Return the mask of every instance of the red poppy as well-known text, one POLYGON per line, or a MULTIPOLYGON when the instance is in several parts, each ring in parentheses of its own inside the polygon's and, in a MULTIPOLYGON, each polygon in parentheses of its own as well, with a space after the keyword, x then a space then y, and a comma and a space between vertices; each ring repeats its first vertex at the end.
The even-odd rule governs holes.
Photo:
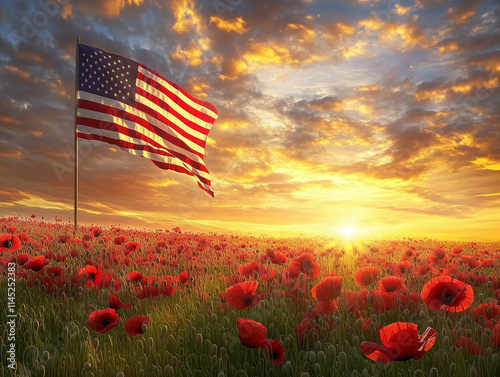
POLYGON ((169 278, 161 278, 157 280, 153 279, 153 277, 148 277, 151 279, 147 280, 145 277, 141 283, 144 284, 142 290, 137 286, 135 286, 136 293, 140 299, 151 297, 155 297, 159 295, 163 295, 168 297, 173 295, 175 293, 175 289, 171 283, 169 278))
MULTIPOLYGON (((126 254, 129 254, 141 248, 141 244, 137 242, 127 242, 125 245, 126 250, 126 254)), ((116 244, 116 240, 115 238, 115 242, 116 244)))
POLYGON ((88 319, 87 324, 92 330, 102 333, 109 331, 118 326, 119 322, 119 317, 116 313, 114 309, 109 308, 105 310, 95 311, 90 314, 88 319))
POLYGON ((299 344, 304 345, 311 334, 316 342, 319 339, 321 331, 321 327, 314 319, 305 317, 299 324, 294 325, 294 331, 296 335, 299 344))
POLYGON ((387 293, 392 292, 396 292, 402 289, 404 284, 403 279, 398 277, 392 276, 386 276, 379 280, 379 291, 387 293))
POLYGON ((56 266, 51 266, 53 267, 48 267, 45 271, 45 272, 48 276, 60 278, 64 277, 64 275, 62 267, 56 266))
POLYGON ((270 256, 270 259, 271 263, 281 265, 287 263, 288 260, 284 253, 279 252, 275 252, 273 256, 270 256))
POLYGON ((241 344, 247 347, 252 348, 256 348, 261 347, 265 340, 265 337, 267 333, 267 328, 260 323, 252 320, 241 318, 237 318, 237 324, 239 337, 241 344))
POLYGON ((418 268, 418 272, 420 276, 424 276, 433 271, 435 269, 429 264, 423 264, 425 265, 420 265, 418 268))
POLYGON ((67 243, 67 242, 71 241, 71 237, 67 235, 60 235, 58 236, 59 242, 63 243, 67 243))
POLYGON ((260 297, 256 293, 258 285, 258 281, 251 280, 236 284, 229 287, 225 290, 227 304, 234 309, 238 310, 257 305, 260 301, 260 297))
POLYGON ((109 305, 109 307, 113 309, 118 310, 121 308, 130 308, 131 306, 131 304, 127 302, 122 302, 112 293, 110 293, 108 297, 109 305))
POLYGON ((361 350, 369 359, 383 363, 389 363, 393 361, 404 361, 410 359, 419 359, 423 357, 425 353, 433 346, 436 336, 436 331, 429 327, 420 336, 418 333, 417 325, 413 323, 400 322, 396 322, 380 329, 380 338, 383 344, 383 346, 373 342, 362 342, 360 346, 361 350))
POLYGON ((35 218, 36 216, 36 214, 31 214, 31 218, 35 218))
POLYGON ((128 274, 127 275, 127 280, 131 281, 132 282, 137 282, 142 280, 143 279, 143 275, 140 273, 136 271, 133 271, 128 274))
POLYGON ((329 276, 324 278, 316 285, 311 289, 312 296, 319 301, 327 301, 332 300, 336 298, 340 295, 341 291, 342 282, 343 278, 339 276, 329 276))
POLYGON ((259 266, 257 262, 255 261, 252 262, 246 265, 242 265, 238 267, 238 271, 242 276, 247 277, 253 273, 254 271, 258 271, 259 270, 259 266))
POLYGON ((493 303, 485 303, 479 305, 473 309, 472 313, 476 322, 481 323, 493 319, 498 316, 500 316, 500 305, 493 303))
POLYGON ((14 255, 11 260, 16 260, 17 264, 21 266, 25 264, 31 257, 29 254, 24 253, 20 253, 14 255))
POLYGON ((124 326, 125 330, 129 335, 134 336, 144 334, 149 326, 149 317, 147 316, 140 315, 136 315, 131 317, 124 322, 124 326))
POLYGON ((17 250, 21 247, 21 243, 19 237, 12 234, 5 234, 1 236, 0 237, 0 252, 12 252, 17 250))
POLYGON ((484 351, 483 349, 478 343, 474 342, 472 338, 463 336, 459 336, 455 342, 455 346, 459 348, 465 348, 469 354, 475 355, 479 355, 483 356, 484 355, 484 351))
POLYGON ((500 350, 500 319, 497 324, 494 327, 492 331, 491 339, 493 347, 500 350))
POLYGON ((314 262, 314 256, 310 253, 304 253, 298 257, 293 259, 288 270, 292 278, 296 278, 302 273, 310 277, 318 277, 320 268, 318 264, 314 262))
POLYGON ((471 286, 458 280, 454 279, 449 276, 441 276, 432 279, 427 282, 423 288, 420 294, 425 304, 430 308, 438 310, 439 309, 444 309, 453 312, 459 312, 468 308, 472 303, 474 299, 474 293, 471 286))
POLYGON ((285 351, 284 347, 280 344, 279 339, 266 339, 263 343, 260 348, 264 348, 268 350, 270 359, 271 362, 276 365, 279 365, 284 361, 285 351))
POLYGON ((21 267, 26 269, 30 269, 33 271, 41 271, 45 264, 48 264, 49 260, 46 260, 44 256, 38 256, 30 258, 26 263, 24 263, 21 267))
POLYGON ((102 273, 99 267, 96 267, 91 265, 87 265, 79 271, 80 276, 81 275, 86 274, 87 276, 87 285, 90 286, 94 286, 98 285, 102 275, 102 273))
POLYGON ((125 236, 118 236, 114 238, 114 244, 116 245, 120 245, 128 241, 128 238, 125 236))
POLYGON ((363 286, 367 286, 371 284, 375 281, 376 281, 378 273, 379 273, 379 269, 375 267, 363 267, 365 268, 360 268, 354 275, 354 279, 357 284, 363 286))

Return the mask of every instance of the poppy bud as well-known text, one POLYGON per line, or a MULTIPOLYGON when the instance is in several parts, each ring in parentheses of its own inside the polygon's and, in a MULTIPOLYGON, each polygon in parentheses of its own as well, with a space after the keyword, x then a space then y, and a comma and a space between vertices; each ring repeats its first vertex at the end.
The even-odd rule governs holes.
POLYGON ((308 357, 309 362, 312 364, 314 364, 316 361, 316 353, 314 351, 310 351, 308 357))
POLYGON ((91 364, 89 362, 85 362, 83 366, 84 371, 88 371, 91 367, 91 364))
POLYGON ((197 333, 196 336, 196 343, 199 347, 203 342, 203 337, 201 333, 197 333))
POLYGON ((48 351, 44 351, 42 355, 43 361, 46 362, 48 361, 50 357, 50 353, 48 351))
POLYGON ((319 351, 317 355, 318 362, 321 364, 324 364, 326 361, 326 356, 324 352, 323 351, 319 351))
POLYGON ((473 366, 475 365, 471 366, 469 374, 470 377, 477 377, 477 369, 473 366))
POLYGON ((493 366, 497 366, 498 365, 500 361, 500 357, 498 353, 496 353, 492 355, 492 364, 493 366))
POLYGON ((439 375, 438 369, 434 367, 432 368, 431 368, 429 373, 429 377, 438 377, 439 375))
POLYGON ((450 340, 448 336, 444 336, 442 339, 443 346, 448 347, 449 345, 450 340))
POLYGON ((124 377, 124 373, 120 371, 120 373, 119 371, 116 375, 116 377, 124 377))
POLYGON ((99 340, 98 338, 94 338, 93 341, 93 345, 94 349, 97 349, 99 345, 99 340))

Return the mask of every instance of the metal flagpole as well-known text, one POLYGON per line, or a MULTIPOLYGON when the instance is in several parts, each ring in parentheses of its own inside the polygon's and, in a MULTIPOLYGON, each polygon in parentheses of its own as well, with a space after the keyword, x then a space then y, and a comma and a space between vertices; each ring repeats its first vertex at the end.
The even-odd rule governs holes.
POLYGON ((77 37, 76 53, 75 64, 75 102, 74 119, 75 123, 74 132, 74 231, 76 235, 78 223, 78 149, 77 126, 78 100, 78 96, 79 68, 79 58, 78 45, 80 42, 80 37, 77 37))

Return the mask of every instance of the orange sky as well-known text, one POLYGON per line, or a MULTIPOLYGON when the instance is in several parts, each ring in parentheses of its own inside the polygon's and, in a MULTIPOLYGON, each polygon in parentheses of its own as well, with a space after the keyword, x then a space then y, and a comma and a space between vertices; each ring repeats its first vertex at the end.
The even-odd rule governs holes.
POLYGON ((91 0, 81 4, 56 5, 50 12, 36 3, 26 6, 12 0, 0 4, 0 95, 0 216, 20 215, 73 220, 73 176, 74 56, 76 35, 86 44, 138 60, 217 108, 219 115, 209 135, 204 161, 212 177, 215 199, 198 188, 193 177, 156 168, 152 163, 99 142, 80 141, 80 222, 167 229, 178 226, 185 230, 342 235, 342 230, 351 229, 354 237, 423 237, 460 240, 498 240, 500 194, 500 7, 496 1, 375 1, 219 1, 174 0, 165 5, 146 0, 108 1, 91 0), (43 24, 39 12, 46 13, 43 24))

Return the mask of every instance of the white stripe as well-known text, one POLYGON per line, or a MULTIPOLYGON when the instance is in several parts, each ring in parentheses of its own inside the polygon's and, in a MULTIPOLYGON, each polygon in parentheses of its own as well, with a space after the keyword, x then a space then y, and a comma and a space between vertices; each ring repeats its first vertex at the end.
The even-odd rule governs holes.
MULTIPOLYGON (((128 129, 136 131, 151 139, 156 142, 164 148, 181 154, 195 161, 203 163, 201 158, 197 155, 179 146, 172 144, 160 136, 137 123, 114 116, 110 114, 92 111, 85 109, 79 109, 78 116, 94 119, 98 121, 109 122, 122 126, 128 129)), ((191 143, 198 152, 203 153, 203 148, 191 143)))
POLYGON ((205 113, 212 117, 212 118, 217 119, 218 115, 210 109, 195 102, 190 99, 160 76, 154 74, 149 71, 144 69, 139 65, 138 68, 138 72, 139 72, 155 81, 159 82, 164 87, 182 100, 189 106, 203 113, 205 113))
MULTIPOLYGON (((205 140, 207 136, 183 123, 180 119, 148 99, 136 93, 135 96, 135 100, 159 113, 183 130, 201 140, 205 140)), ((171 107, 186 118, 196 123, 202 127, 209 130, 212 125, 210 123, 202 121, 198 118, 188 113, 173 102, 162 93, 153 87, 138 79, 137 78, 136 85, 156 97, 158 97, 164 101, 171 107)))
MULTIPOLYGON (((199 170, 188 164, 180 160, 174 156, 168 157, 152 152, 127 148, 121 148, 133 154, 146 157, 150 159, 183 167, 197 175, 211 180, 210 174, 199 170)), ((112 130, 97 129, 78 124, 78 131, 83 134, 88 134, 92 135, 105 136, 115 140, 120 140, 139 145, 149 145, 153 148, 157 148, 140 139, 134 138, 112 130)), ((204 166, 203 161, 199 162, 204 166)), ((169 152, 167 148, 165 151, 169 152)))
MULTIPOLYGON (((204 155, 204 148, 181 135, 176 131, 164 123, 151 116, 124 103, 104 97, 89 93, 80 91, 78 91, 78 98, 79 98, 102 104, 116 109, 123 110, 142 119, 167 133, 173 137, 182 141, 193 150, 204 155)), ((107 115, 99 112, 94 112, 87 110, 93 114, 86 117, 100 119, 100 117, 107 115)), ((202 136, 202 139, 198 138, 198 140, 202 141, 206 140, 206 136, 197 132, 197 134, 202 136)), ((78 108, 78 115, 82 116, 84 109, 78 108)), ((136 125, 141 127, 141 129, 145 130, 141 125, 136 125)), ((140 131, 141 133, 146 134, 145 132, 140 131)), ((171 148, 179 148, 173 146, 171 148)))

